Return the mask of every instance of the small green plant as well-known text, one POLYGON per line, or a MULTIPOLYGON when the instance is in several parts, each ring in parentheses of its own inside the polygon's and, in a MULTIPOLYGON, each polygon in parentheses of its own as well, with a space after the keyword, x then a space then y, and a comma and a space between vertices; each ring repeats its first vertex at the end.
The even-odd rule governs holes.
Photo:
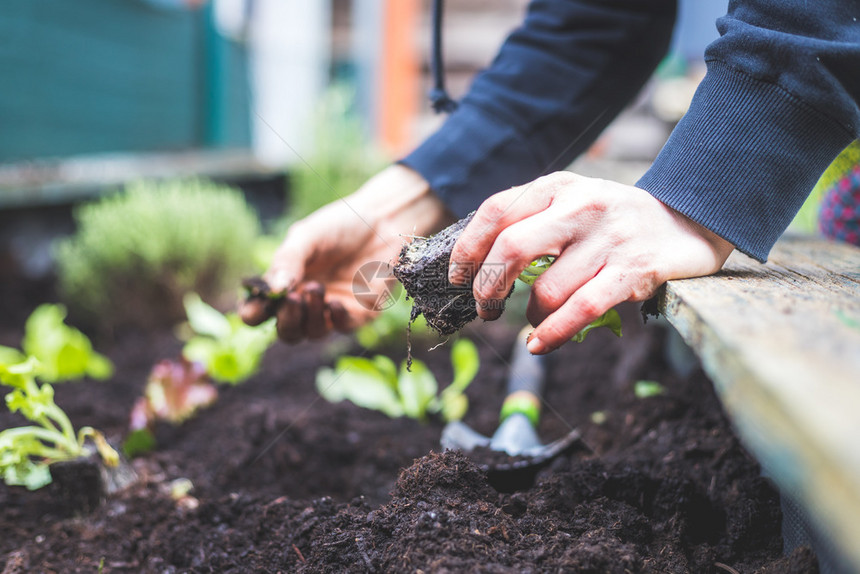
MULTIPOLYGON (((582 342, 590 331, 598 327, 607 327, 618 337, 622 337, 622 324, 620 316, 615 309, 611 309, 577 333, 571 340, 574 342, 582 342)), ((528 265, 517 278, 530 286, 551 266, 555 259, 553 256, 542 256, 528 265)))
POLYGON ((634 395, 639 399, 643 399, 658 396, 665 393, 665 387, 656 381, 650 380, 639 380, 634 383, 634 395))
POLYGON ((413 360, 409 370, 406 361, 402 362, 399 369, 391 359, 383 355, 377 355, 372 358, 346 356, 338 359, 334 368, 322 368, 317 372, 316 385, 321 395, 330 402, 348 400, 361 407, 379 411, 393 418, 404 416, 424 422, 431 415, 437 415, 446 421, 460 420, 468 409, 468 400, 464 392, 479 370, 480 362, 477 350, 472 342, 467 339, 458 339, 451 348, 451 359, 454 375, 452 382, 439 394, 437 379, 423 361, 413 360))
POLYGON ((203 365, 183 359, 177 360, 162 360, 154 366, 148 378, 144 393, 135 403, 129 417, 129 433, 123 444, 124 455, 131 457, 153 450, 156 445, 154 429, 156 420, 163 420, 177 425, 193 416, 199 409, 211 405, 217 398, 217 389, 212 383, 203 365))
POLYGON ((39 361, 40 367, 39 377, 42 381, 53 383, 78 379, 86 376, 96 379, 106 379, 113 375, 113 366, 109 359, 94 351, 89 338, 77 329, 65 324, 66 310, 64 306, 55 304, 42 304, 31 313, 25 325, 25 333, 22 343, 23 352, 7 347, 0 347, 0 361, 8 364, 24 361, 28 355, 34 357, 39 361))
POLYGON ((272 318, 257 326, 253 327, 246 325, 234 311, 224 314, 207 304, 194 292, 185 296, 184 301, 189 327, 195 333, 185 344, 182 353, 187 360, 202 364, 208 374, 217 382, 233 384, 241 383, 257 372, 264 353, 276 340, 275 318, 272 318))
POLYGON ((89 455, 86 439, 91 439, 105 464, 109 466, 116 466, 119 461, 117 453, 109 446, 102 433, 90 427, 82 427, 76 433, 66 413, 54 402, 54 390, 50 383, 38 383, 35 378, 41 375, 39 360, 32 356, 21 362, 13 364, 0 363, 0 384, 13 389, 4 399, 10 411, 19 413, 34 424, 7 429, 0 433, 0 471, 6 484, 24 486, 32 491, 51 483, 50 464, 61 461, 74 459, 89 455))
POLYGON ((160 181, 143 181, 127 185, 122 192, 82 206, 75 211, 77 230, 75 234, 58 242, 55 250, 60 290, 71 309, 96 325, 107 328, 123 323, 145 326, 173 324, 182 318, 182 297, 193 290, 211 301, 234 296, 232 286, 236 278, 254 270, 251 254, 260 229, 259 220, 240 191, 227 186, 200 179, 160 181))

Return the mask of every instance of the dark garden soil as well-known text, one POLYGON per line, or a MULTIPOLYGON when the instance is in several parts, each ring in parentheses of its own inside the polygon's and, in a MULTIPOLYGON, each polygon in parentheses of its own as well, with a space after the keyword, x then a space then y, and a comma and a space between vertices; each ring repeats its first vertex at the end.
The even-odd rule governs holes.
MULTIPOLYGON (((778 496, 734 436, 706 377, 699 371, 684 379, 673 374, 662 358, 663 328, 651 322, 643 326, 636 307, 623 307, 626 335, 621 339, 596 331, 582 344, 569 344, 554 355, 540 435, 548 442, 578 427, 593 450, 558 459, 540 474, 533 489, 512 494, 495 493, 478 467, 464 454, 438 451, 442 424, 397 420, 344 403, 332 405, 317 397, 313 376, 319 365, 330 364, 333 345, 351 345, 350 339, 271 349, 260 374, 239 387, 221 387, 219 401, 183 425, 158 427, 159 450, 132 462, 140 479, 87 514, 73 514, 47 489, 35 492, 0 485, 0 573, 29 572, 404 572, 773 573, 817 573, 814 556, 803 550, 783 559, 778 496), (640 400, 633 395, 633 382, 639 379, 659 380, 666 394, 640 400), (194 485, 187 496, 171 497, 171 486, 184 477, 194 485)), ((95 345, 114 360, 118 371, 111 381, 57 385, 57 403, 67 410, 76 426, 93 425, 120 441, 129 411, 155 361, 176 356, 181 346, 169 332, 142 334, 123 333, 95 345)), ((506 360, 519 327, 504 320, 468 327, 466 333, 480 346, 481 373, 468 391, 471 407, 465 421, 486 435, 493 432, 503 393, 506 360)), ((51 299, 50 285, 5 283, 2 292, 0 344, 17 345, 25 317, 38 302, 51 299)), ((451 380, 446 347, 430 353, 416 345, 415 356, 428 362, 441 381, 451 380)), ((0 429, 21 422, 2 414, 0 429)), ((391 352, 399 360, 405 356, 405 344, 391 352)))

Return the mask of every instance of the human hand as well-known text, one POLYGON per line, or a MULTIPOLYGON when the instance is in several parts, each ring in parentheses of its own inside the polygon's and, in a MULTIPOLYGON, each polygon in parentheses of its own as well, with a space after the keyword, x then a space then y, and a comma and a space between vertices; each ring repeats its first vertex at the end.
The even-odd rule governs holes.
POLYGON ((285 297, 275 305, 266 306, 254 301, 244 302, 239 313, 248 324, 256 324, 276 314, 278 335, 284 342, 293 343, 323 337, 333 330, 348 331, 372 319, 378 312, 378 296, 392 287, 393 278, 373 277, 372 271, 396 258, 404 241, 402 234, 429 234, 446 225, 453 218, 419 174, 403 166, 393 165, 371 179, 353 194, 327 205, 291 226, 264 276, 273 293, 285 293, 285 297), (362 294, 353 293, 353 280, 362 265, 368 265, 369 291, 362 294))
POLYGON ((663 204, 644 190, 614 182, 583 177, 567 172, 556 172, 528 184, 495 194, 484 202, 458 240, 452 252, 448 280, 460 286, 471 282, 480 317, 491 321, 501 314, 505 298, 517 276, 532 261, 543 255, 553 255, 557 258, 533 285, 527 309, 527 318, 535 327, 527 346, 533 354, 543 354, 560 346, 591 322, 620 302, 647 300, 666 280, 707 275, 719 270, 733 249, 730 243, 663 204))

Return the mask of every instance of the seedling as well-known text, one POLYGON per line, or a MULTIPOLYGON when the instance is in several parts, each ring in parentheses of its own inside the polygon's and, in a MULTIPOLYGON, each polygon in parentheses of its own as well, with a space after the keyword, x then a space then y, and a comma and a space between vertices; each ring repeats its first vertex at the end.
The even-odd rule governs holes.
MULTIPOLYGON (((411 320, 423 314, 429 326, 442 335, 449 335, 459 330, 477 317, 476 303, 470 286, 460 287, 452 285, 447 279, 451 253, 457 240, 472 218, 471 214, 429 238, 418 237, 403 247, 393 273, 402 284, 413 301, 411 320)), ((572 341, 579 342, 584 340, 588 332, 597 327, 605 326, 621 337, 621 319, 617 312, 612 308, 574 336, 572 341)), ((551 256, 543 256, 530 263, 517 278, 530 286, 551 266, 555 258, 551 256)))
POLYGON ((0 347, 0 360, 9 364, 23 361, 30 355, 39 361, 39 379, 45 382, 53 383, 78 379, 87 376, 96 379, 107 379, 113 374, 113 365, 107 358, 93 350, 90 339, 77 329, 64 323, 67 313, 65 306, 54 304, 42 304, 34 310, 25 324, 25 333, 22 343, 23 353, 8 347, 0 347))
POLYGON ((217 398, 217 390, 210 380, 204 367, 201 364, 182 359, 178 361, 164 359, 154 366, 149 376, 143 396, 136 401, 131 411, 129 425, 131 432, 122 445, 126 456, 133 456, 154 450, 156 444, 153 429, 157 420, 164 420, 174 424, 179 424, 194 415, 198 409, 212 404, 217 398))
POLYGON ((0 471, 6 484, 24 486, 30 490, 41 488, 52 481, 49 465, 62 461, 72 460, 90 455, 91 450, 86 446, 87 438, 91 440, 104 463, 111 467, 118 466, 119 456, 109 445, 101 432, 87 426, 75 431, 67 415, 54 401, 54 390, 50 383, 37 384, 36 377, 42 377, 41 363, 35 357, 31 356, 22 362, 12 364, 0 363, 0 383, 13 389, 6 397, 6 405, 12 413, 18 412, 34 424, 0 431, 0 471))
POLYGON ((317 372, 316 385, 321 395, 330 402, 348 400, 361 407, 380 411, 392 418, 404 416, 425 422, 430 415, 438 416, 445 421, 461 420, 468 409, 468 400, 464 392, 478 372, 480 361, 475 345, 467 339, 458 339, 451 348, 451 358, 454 376, 450 385, 437 395, 439 385, 434 375, 422 361, 414 360, 409 370, 406 361, 402 362, 399 369, 391 359, 379 354, 371 358, 347 356, 339 358, 334 368, 322 368, 317 372))
POLYGON ((635 382, 634 387, 634 394, 637 398, 642 399, 648 398, 661 395, 665 393, 665 387, 656 381, 648 380, 640 380, 635 382))
POLYGON ((245 324, 237 314, 232 312, 225 315, 203 302, 199 296, 193 293, 185 296, 184 301, 189 326, 195 334, 186 343, 182 352, 183 356, 190 361, 202 364, 208 374, 217 382, 236 384, 243 382, 257 372, 264 353, 276 341, 275 319, 272 318, 254 327, 245 324))

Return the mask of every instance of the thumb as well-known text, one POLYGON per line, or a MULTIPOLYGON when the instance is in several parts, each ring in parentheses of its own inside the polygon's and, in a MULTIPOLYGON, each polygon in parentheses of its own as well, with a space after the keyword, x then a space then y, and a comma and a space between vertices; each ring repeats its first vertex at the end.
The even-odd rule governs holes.
POLYGON ((273 292, 284 292, 293 288, 304 279, 306 264, 313 250, 306 242, 295 238, 295 234, 288 234, 283 242, 276 251, 269 268, 263 276, 273 292))

